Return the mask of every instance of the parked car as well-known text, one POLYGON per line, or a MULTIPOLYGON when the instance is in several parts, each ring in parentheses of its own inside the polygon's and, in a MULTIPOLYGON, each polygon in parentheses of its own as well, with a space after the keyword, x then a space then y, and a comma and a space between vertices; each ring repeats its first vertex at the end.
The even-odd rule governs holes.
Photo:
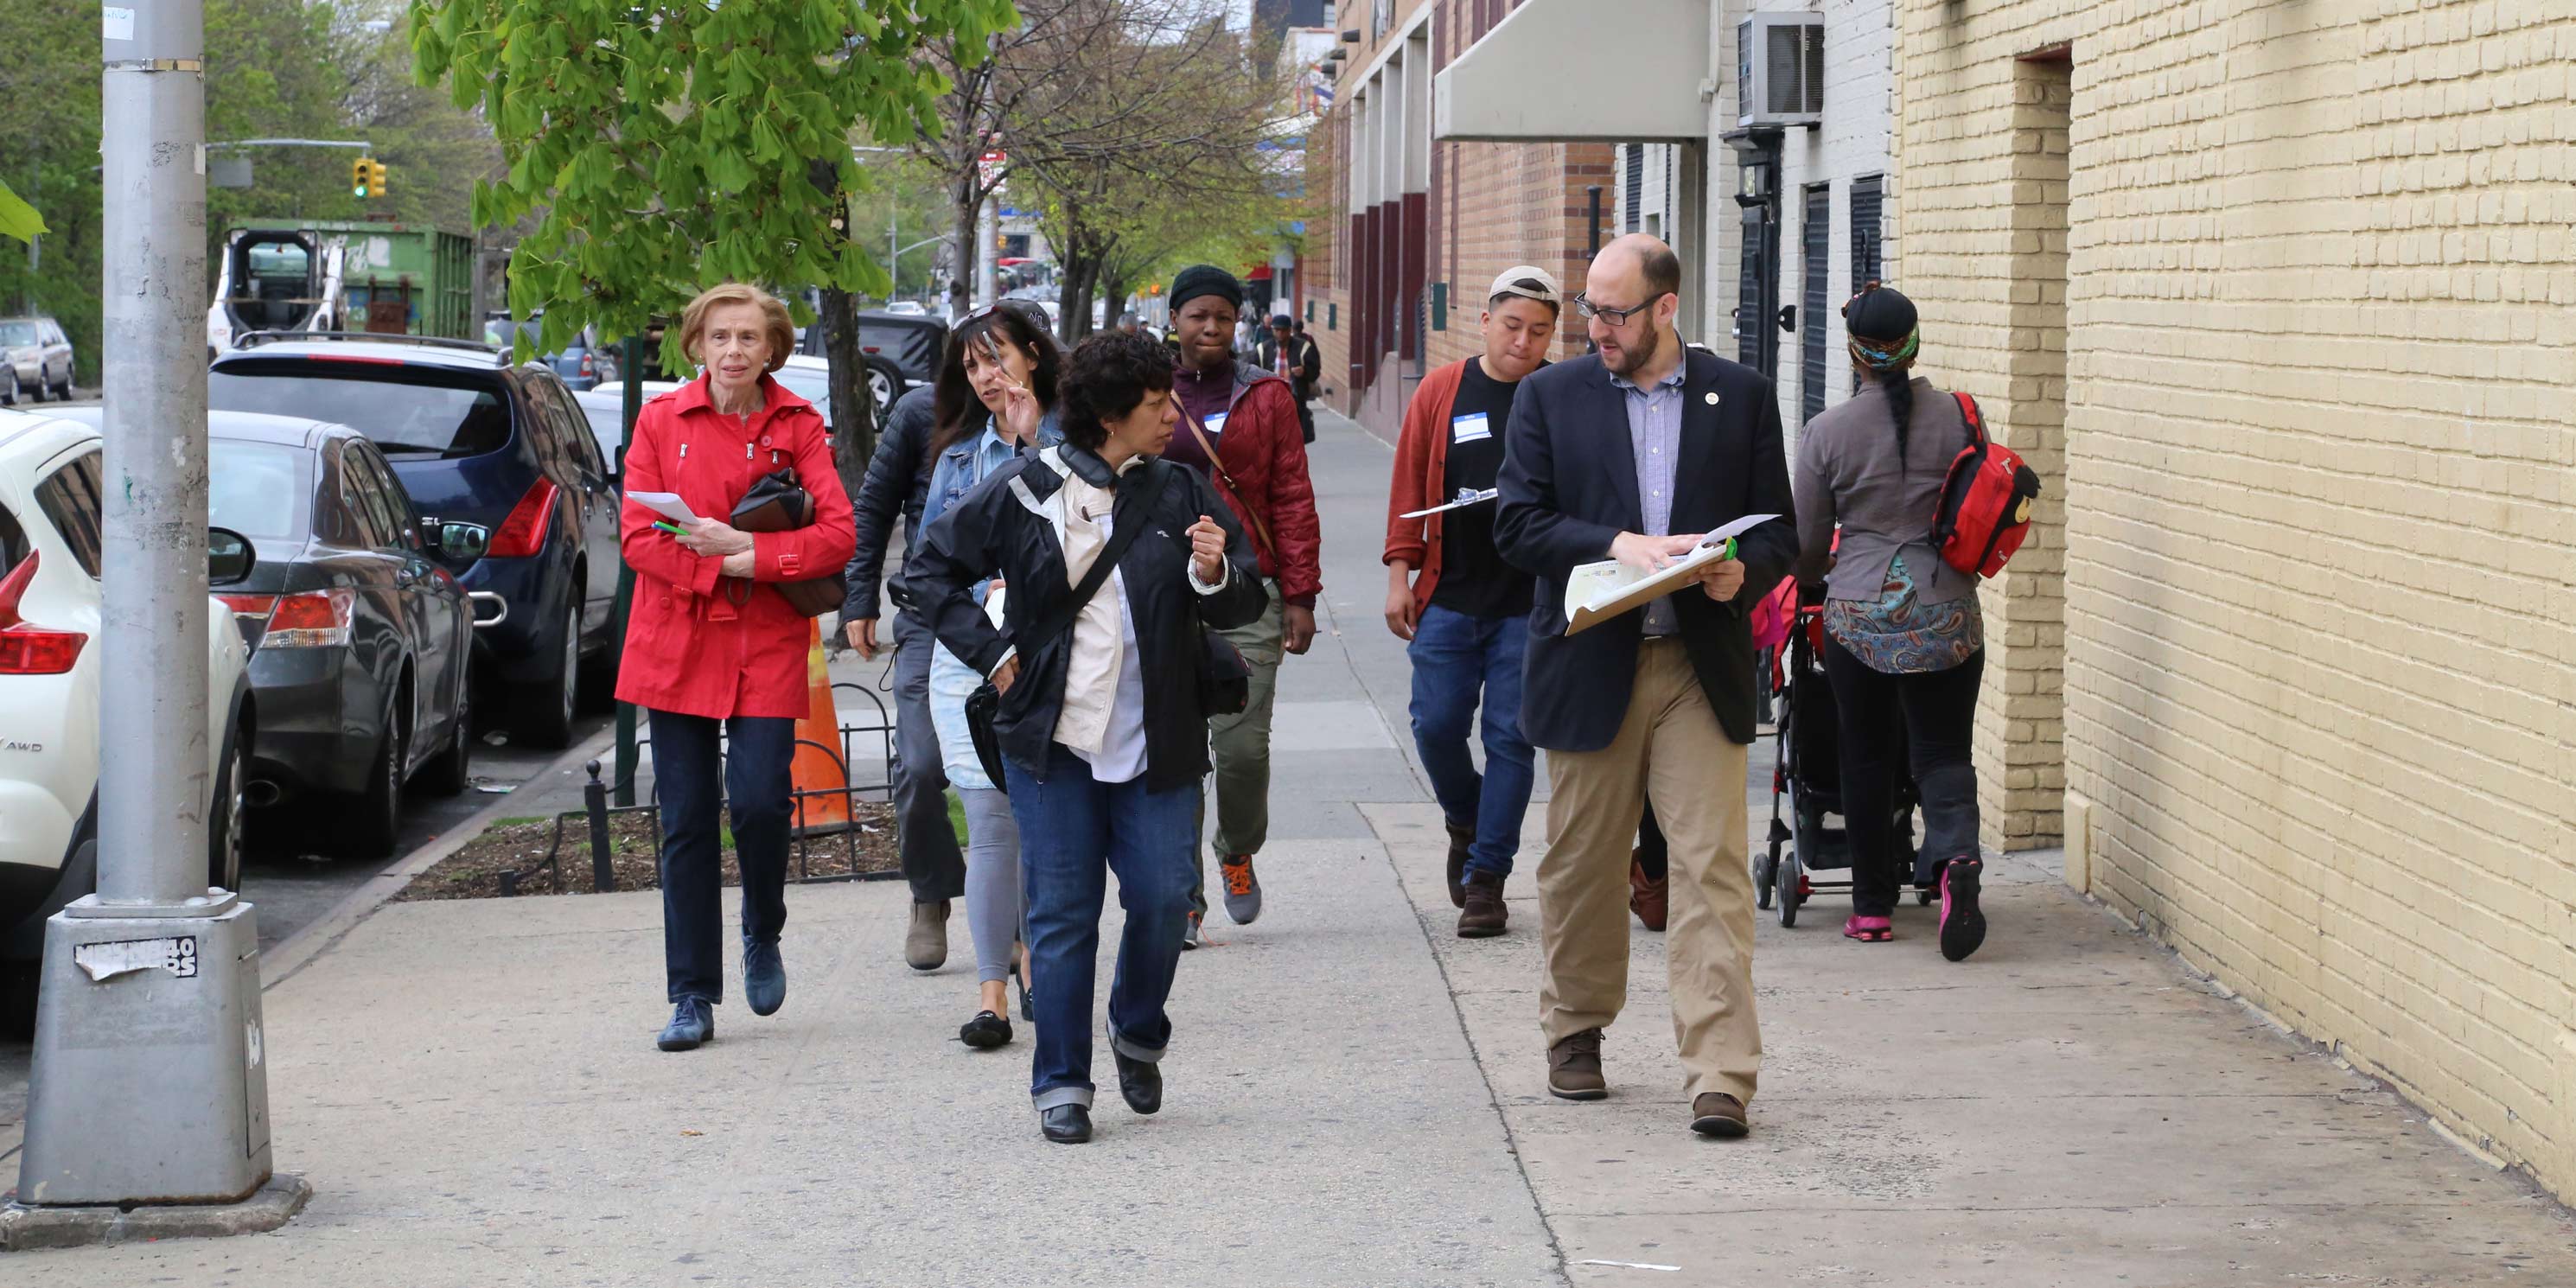
MULTIPOLYGON (((858 314, 860 344, 878 417, 881 421, 897 398, 914 386, 934 382, 950 328, 944 320, 916 312, 868 311, 858 314)), ((802 355, 820 361, 823 355, 823 330, 819 327, 807 328, 801 348, 802 355)))
POLYGON ((550 750, 568 745, 585 691, 605 699, 620 645, 609 629, 620 559, 617 523, 619 500, 583 413, 554 371, 537 363, 513 365, 505 352, 469 342, 411 336, 246 336, 244 347, 220 357, 209 372, 209 403, 220 410, 268 413, 350 426, 376 445, 423 516, 488 529, 488 549, 455 575, 481 602, 474 651, 478 706, 505 713, 514 737, 550 750))
POLYGON ((68 401, 73 392, 74 352, 66 334, 55 320, 49 317, 0 318, 0 405, 16 405, 23 393, 36 402, 51 397, 68 401))
MULTIPOLYGON (((623 402, 625 386, 623 382, 609 382, 576 394, 576 399, 586 416, 603 459, 609 463, 613 479, 622 474, 622 462, 619 456, 624 440, 623 402)), ((641 397, 646 400, 680 387, 677 383, 665 381, 645 381, 641 397)))
MULTIPOLYGON (((101 649, 92 642, 102 629, 103 442, 97 429, 70 419, 0 411, 0 1029, 22 1032, 29 1022, 46 918, 95 888, 99 802, 101 649)), ((250 651, 222 603, 210 600, 205 650, 208 672, 206 748, 207 885, 238 888, 245 752, 254 745, 255 711, 246 666, 250 651)), ((240 579, 257 555, 249 541, 236 532, 210 531, 210 577, 219 586, 240 579)))
MULTIPOLYGON (((415 779, 434 795, 456 795, 469 785, 472 747, 469 672, 474 612, 451 566, 470 566, 490 539, 488 530, 470 523, 425 524, 382 454, 355 429, 297 418, 219 411, 209 414, 209 522, 251 538, 261 555, 247 575, 218 595, 252 652, 249 675, 261 736, 249 755, 244 801, 254 809, 318 801, 327 807, 326 849, 353 858, 390 857, 397 842, 405 787, 415 779)), ((96 428, 102 410, 84 406, 63 415, 96 428)))
MULTIPOLYGON (((619 378, 617 364, 609 349, 601 344, 594 328, 585 328, 560 351, 540 354, 540 360, 553 369, 569 389, 578 392, 593 388, 601 382, 619 378)), ((506 350, 515 345, 517 331, 525 331, 532 345, 541 344, 542 316, 515 323, 504 312, 487 315, 484 327, 484 339, 489 345, 506 350)))

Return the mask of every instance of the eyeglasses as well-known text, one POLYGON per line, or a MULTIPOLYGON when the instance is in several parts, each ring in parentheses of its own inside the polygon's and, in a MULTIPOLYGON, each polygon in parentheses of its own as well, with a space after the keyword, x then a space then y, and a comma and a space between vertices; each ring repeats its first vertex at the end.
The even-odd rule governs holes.
POLYGON ((1599 305, 1589 300, 1585 294, 1579 293, 1571 300, 1580 316, 1587 319, 1598 318, 1604 319, 1614 326, 1624 325, 1631 317, 1649 310, 1664 297, 1659 294, 1638 305, 1625 308, 1615 308, 1599 305))

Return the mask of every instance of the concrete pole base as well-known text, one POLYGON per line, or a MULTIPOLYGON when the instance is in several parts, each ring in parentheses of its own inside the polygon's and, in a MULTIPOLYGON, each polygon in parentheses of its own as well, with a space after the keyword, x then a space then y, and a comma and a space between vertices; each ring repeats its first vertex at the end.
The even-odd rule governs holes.
POLYGON ((29 1207, 14 1202, 0 1208, 0 1250, 17 1251, 184 1238, 207 1238, 268 1232, 282 1227, 305 1206, 313 1190, 301 1174, 276 1174, 243 1202, 215 1205, 29 1207))

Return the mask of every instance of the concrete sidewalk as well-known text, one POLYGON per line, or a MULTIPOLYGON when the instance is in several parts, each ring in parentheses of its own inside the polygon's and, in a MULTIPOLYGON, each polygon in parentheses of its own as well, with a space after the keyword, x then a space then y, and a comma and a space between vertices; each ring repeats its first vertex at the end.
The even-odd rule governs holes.
MULTIPOLYGON (((1635 934, 1630 1011, 1607 1041, 1612 1099, 1579 1105, 1547 1097, 1537 1018, 1537 908, 1518 877, 1509 936, 1460 942, 1438 872, 1445 841, 1409 748, 1404 657, 1378 620, 1386 448, 1326 414, 1315 466, 1328 540, 1323 635, 1283 672, 1265 919, 1183 960, 1165 1113, 1141 1121, 1104 1093, 1093 1145, 1046 1146, 1026 1105, 1028 1031, 1000 1054, 972 1054, 953 1040, 974 1001, 961 920, 947 969, 918 976, 899 960, 907 897, 899 883, 792 888, 787 1010, 767 1021, 726 1005, 710 1048, 660 1055, 659 905, 651 894, 388 905, 266 995, 277 1160, 314 1180, 312 1207, 283 1232, 237 1240, 0 1256, 0 1284, 555 1284, 1944 1285, 2554 1284, 2576 1282, 2569 1215, 2435 1134, 2397 1098, 2223 999, 2029 861, 1999 858, 1989 883, 1994 937, 1969 964, 1940 961, 1924 910, 1902 910, 1897 944, 1869 949, 1839 939, 1840 896, 1826 895, 1793 931, 1763 915, 1757 960, 1767 1059, 1751 1140, 1707 1143, 1686 1132, 1663 989, 1661 936, 1635 934)), ((1767 815, 1768 759, 1758 755, 1748 794, 1767 815)), ((1522 863, 1534 865, 1544 829, 1534 808, 1522 863)))

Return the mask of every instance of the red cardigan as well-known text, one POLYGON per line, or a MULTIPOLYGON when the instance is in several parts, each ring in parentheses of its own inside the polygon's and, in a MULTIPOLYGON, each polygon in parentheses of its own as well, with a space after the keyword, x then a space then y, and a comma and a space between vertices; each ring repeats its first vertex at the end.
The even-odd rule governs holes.
POLYGON ((1441 571, 1443 514, 1407 519, 1402 514, 1448 503, 1451 498, 1444 492, 1446 459, 1454 401, 1470 358, 1429 372, 1417 388, 1404 414, 1394 459, 1382 564, 1400 560, 1419 570, 1413 585, 1416 604, 1428 603, 1441 571))

